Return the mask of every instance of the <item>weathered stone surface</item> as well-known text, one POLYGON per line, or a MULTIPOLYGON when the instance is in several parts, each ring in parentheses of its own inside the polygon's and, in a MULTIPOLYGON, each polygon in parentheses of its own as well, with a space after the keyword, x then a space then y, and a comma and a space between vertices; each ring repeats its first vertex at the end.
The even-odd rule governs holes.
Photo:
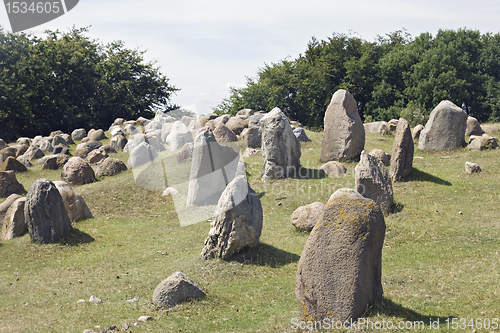
POLYGON ((478 173, 482 171, 478 164, 472 162, 466 161, 465 164, 465 171, 470 174, 474 173, 478 173))
POLYGON ((361 152, 364 148, 365 142, 365 133, 362 121, 359 115, 356 102, 353 96, 346 90, 340 89, 334 93, 331 100, 324 117, 324 134, 323 136, 320 160, 324 163, 333 160, 341 161, 344 160, 354 160, 358 159, 361 152))
POLYGON ((311 231, 316 224, 320 222, 322 218, 325 205, 320 202, 315 202, 308 205, 298 207, 291 215, 291 223, 297 228, 301 229, 305 231, 311 231))
POLYGON ((193 138, 191 133, 188 129, 186 125, 179 121, 175 121, 172 128, 165 141, 169 148, 169 150, 174 151, 181 148, 184 144, 189 142, 193 142, 193 138))
POLYGON ((263 216, 263 212, 260 200, 256 193, 251 188, 244 176, 238 176, 227 185, 218 202, 214 220, 211 225, 210 231, 201 254, 202 258, 207 259, 216 257, 224 259, 228 259, 234 254, 247 247, 252 247, 258 244, 262 228, 263 216))
POLYGON ((64 136, 63 138, 63 134, 58 134, 54 136, 51 143, 54 147, 61 144, 66 146, 67 145, 68 145, 66 140, 64 136))
POLYGON ((29 146, 29 145, 22 144, 18 144, 11 147, 15 147, 17 149, 16 154, 14 157, 16 157, 16 158, 22 155, 28 150, 29 146))
POLYGON ((62 197, 54 184, 50 181, 46 179, 39 179, 31 185, 27 195, 24 210, 25 216, 25 220, 31 237, 33 241, 41 243, 53 243, 57 242, 66 234, 72 230, 71 222, 65 209, 62 197))
POLYGON ((161 137, 161 132, 151 132, 145 134, 144 139, 156 152, 161 152, 166 150, 161 140, 160 135, 161 137))
POLYGON ((253 127, 260 128, 260 121, 265 115, 266 114, 258 113, 257 114, 251 115, 249 118, 249 122, 248 127, 251 128, 253 127))
POLYGON ((398 124, 398 120, 396 119, 391 119, 387 124, 388 127, 391 132, 396 130, 398 124))
POLYGON ((87 137, 88 137, 90 141, 100 141, 106 139, 106 136, 103 130, 101 129, 93 130, 91 129, 88 134, 87 137))
POLYGON ((370 155, 381 162, 386 166, 389 166, 391 161, 391 155, 384 152, 383 150, 374 148, 369 154, 371 154, 370 155))
POLYGON ((147 143, 143 141, 142 143, 141 143, 131 151, 127 164, 128 168, 135 168, 150 162, 154 161, 158 156, 155 150, 147 143))
POLYGON ((220 122, 221 123, 218 123, 213 132, 213 134, 217 142, 234 142, 238 141, 238 139, 235 133, 225 126, 224 123, 220 122))
POLYGON ((301 145, 299 140, 295 136, 291 127, 288 119, 279 108, 275 108, 261 119, 262 145, 262 150, 263 164, 261 174, 264 181, 269 179, 276 178, 297 177, 300 166, 301 145))
POLYGON ((251 127, 244 129, 241 134, 241 138, 242 137, 249 148, 261 148, 262 140, 262 136, 261 129, 259 128, 254 127, 251 127))
POLYGON ((355 321, 359 317, 363 315, 369 307, 382 300, 383 291, 381 281, 382 250, 385 234, 385 223, 384 218, 379 208, 372 200, 364 198, 358 193, 349 189, 340 189, 333 194, 325 207, 323 218, 319 224, 313 229, 306 243, 299 262, 296 276, 295 289, 296 299, 307 321, 320 321, 326 318, 343 322, 351 318, 355 321))
POLYGON ((192 142, 188 143, 186 143, 181 149, 177 155, 176 157, 177 159, 177 163, 181 164, 192 160, 193 153, 194 147, 194 143, 192 142))
POLYGON ((479 123, 477 119, 469 116, 467 119, 466 126, 465 136, 477 135, 479 136, 483 134, 484 132, 479 123))
POLYGON ((201 288, 182 272, 176 272, 157 285, 153 294, 153 302, 158 306, 163 306, 169 308, 173 307, 185 301, 192 299, 197 299, 205 296, 205 292, 201 288))
POLYGON ((222 193, 225 189, 228 183, 232 181, 238 172, 239 154, 230 147, 219 145, 215 139, 212 132, 208 130, 197 135, 194 146, 186 206, 192 206, 213 205, 217 204, 222 193))
POLYGON ((396 130, 395 139, 393 145, 390 164, 390 175, 393 182, 398 181, 408 176, 412 169, 414 150, 414 145, 409 124, 404 118, 400 118, 396 130))
POLYGON ((54 184, 59 192, 62 198, 65 209, 71 222, 75 222, 93 217, 91 212, 81 194, 77 192, 67 183, 63 181, 55 181, 54 184))
POLYGON ((379 128, 378 133, 382 135, 387 135, 391 133, 391 129, 390 131, 388 124, 382 124, 379 128))
POLYGON ((366 198, 372 199, 380 208, 383 213, 390 211, 393 203, 393 191, 391 179, 385 166, 381 162, 369 155, 366 151, 362 151, 359 164, 355 168, 355 187, 356 191, 366 198))
POLYGON ((42 169, 55 170, 57 170, 63 168, 65 164, 69 161, 69 157, 67 155, 63 154, 58 154, 56 155, 50 155, 45 157, 43 164, 42 169))
POLYGON ((32 166, 32 164, 31 164, 29 159, 24 155, 22 155, 16 158, 16 160, 22 164, 27 168, 33 167, 32 166))
POLYGON ((137 128, 134 125, 130 124, 125 124, 127 125, 123 126, 122 130, 126 135, 130 135, 134 134, 138 132, 137 128))
POLYGON ((108 144, 116 150, 123 150, 128 141, 125 136, 121 135, 118 134, 118 135, 113 136, 108 144))
POLYGON ((29 161, 41 158, 45 156, 44 152, 34 145, 31 145, 28 149, 23 155, 27 157, 29 161))
POLYGON ((307 136, 307 135, 304 129, 302 128, 295 128, 293 131, 294 135, 299 139, 299 141, 303 142, 307 142, 311 141, 307 136))
POLYGON ((232 116, 228 114, 224 114, 214 119, 215 126, 217 127, 218 124, 222 122, 224 124, 228 123, 227 122, 231 117, 232 116))
POLYGON ((236 114, 236 116, 245 116, 249 117, 253 115, 254 113, 255 112, 251 109, 243 109, 239 110, 236 114))
POLYGON ((489 149, 497 149, 498 147, 498 140, 497 138, 485 133, 484 135, 478 136, 472 135, 469 139, 468 150, 474 150, 479 151, 489 149))
POLYGON ((98 164, 96 171, 96 176, 99 177, 105 176, 110 177, 127 170, 127 166, 120 160, 116 158, 108 157, 98 164))
POLYGON ((57 135, 62 134, 64 133, 60 130, 56 130, 56 131, 51 132, 49 136, 51 138, 55 137, 57 135))
POLYGON ((487 133, 498 133, 499 131, 498 127, 494 125, 483 125, 481 126, 483 130, 487 133))
POLYGON ((73 156, 77 157, 81 157, 81 158, 85 159, 89 152, 90 151, 86 148, 78 148, 74 150, 73 156))
POLYGON ((25 222, 24 209, 26 198, 22 197, 19 198, 10 205, 5 215, 4 222, 1 231, 0 235, 0 239, 4 241, 6 240, 10 240, 16 237, 20 237, 27 233, 28 229, 25 222))
POLYGON ((0 151, 0 155, 4 158, 2 159, 5 160, 9 157, 14 157, 14 159, 17 155, 17 148, 8 146, 4 148, 0 151))
POLYGON ((101 149, 97 149, 88 153, 88 154, 85 160, 89 163, 91 164, 95 164, 108 157, 108 154, 104 151, 99 150, 101 149))
POLYGON ((31 139, 30 139, 26 137, 20 137, 22 138, 18 138, 16 142, 19 144, 24 145, 30 146, 31 143, 31 139))
POLYGON ((53 147, 51 143, 51 139, 50 141, 44 138, 44 139, 41 140, 36 144, 38 148, 44 152, 45 153, 52 153, 54 148, 53 147))
POLYGON ((11 171, 8 171, 0 172, 0 197, 7 197, 14 193, 21 194, 24 192, 24 188, 22 184, 19 183, 16 178, 14 171, 9 170, 11 171))
POLYGON ((73 141, 79 141, 86 137, 87 135, 87 131, 83 128, 79 128, 81 129, 76 129, 71 133, 71 137, 73 141))
POLYGON ((3 148, 7 147, 7 143, 2 139, 0 139, 0 150, 5 149, 3 148))
POLYGON ((238 117, 231 117, 227 122, 225 125, 236 135, 240 135, 243 130, 248 127, 248 121, 246 121, 238 117))
POLYGON ((69 156, 71 155, 70 152, 69 147, 63 144, 58 144, 60 145, 54 146, 53 154, 64 154, 69 156))
POLYGON ((324 173, 330 177, 339 177, 344 175, 347 171, 346 167, 340 162, 336 161, 329 161, 321 166, 320 168, 324 173))
POLYGON ((461 108, 449 101, 446 100, 439 103, 439 104, 431 113, 428 121, 420 135, 418 148, 421 150, 446 150, 455 148, 465 146, 465 135, 467 115, 461 108))
POLYGON ((96 149, 98 149, 104 144, 100 143, 102 142, 89 140, 90 141, 83 142, 78 145, 77 144, 76 150, 83 148, 87 149, 89 153, 90 152, 96 149))
POLYGON ((386 125, 387 127, 387 122, 383 121, 376 121, 378 122, 373 122, 365 123, 363 124, 365 132, 366 133, 379 133, 379 130, 382 125, 386 125))
POLYGON ((6 171, 11 170, 15 172, 25 172, 29 170, 22 163, 18 161, 15 157, 9 156, 4 161, 0 169, 0 171, 6 171))
POLYGON ((95 174, 92 168, 86 161, 79 157, 73 157, 65 164, 61 173, 61 180, 65 181, 71 185, 79 185, 84 184, 91 183, 95 181, 95 174))
POLYGON ((109 144, 101 146, 98 150, 104 153, 108 154, 112 154, 117 153, 117 151, 114 147, 109 144))
POLYGON ((419 139, 422 131, 424 128, 425 127, 421 124, 418 125, 413 128, 412 133, 412 138, 414 141, 419 139))
POLYGON ((1 203, 0 204, 0 226, 4 223, 5 215, 10 206, 18 199, 22 197, 18 194, 14 194, 16 193, 9 195, 6 200, 1 203))

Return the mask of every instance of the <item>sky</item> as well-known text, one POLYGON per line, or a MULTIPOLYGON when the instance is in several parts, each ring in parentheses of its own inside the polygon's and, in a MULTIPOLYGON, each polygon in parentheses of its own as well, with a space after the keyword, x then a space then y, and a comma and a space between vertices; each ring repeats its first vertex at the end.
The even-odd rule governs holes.
MULTIPOLYGON (((224 98, 229 97, 229 86, 245 87, 246 77, 254 77, 260 67, 288 58, 293 59, 305 51, 308 42, 313 36, 319 40, 325 39, 335 33, 352 33, 368 41, 374 41, 376 37, 405 28, 414 38, 425 31, 435 35, 439 29, 455 29, 464 28, 495 33, 500 33, 500 1, 496 0, 452 0, 429 1, 390 0, 380 1, 358 0, 343 1, 331 0, 288 1, 260 0, 247 1, 233 0, 194 0, 172 1, 148 0, 81 0, 73 10, 58 18, 25 32, 44 37, 46 29, 67 31, 72 27, 90 27, 88 36, 104 43, 120 40, 124 41, 127 48, 146 50, 145 61, 154 61, 164 75, 170 79, 169 83, 180 89, 172 99, 173 103, 200 114, 210 113, 224 98)), ((11 31, 5 7, 0 9, 0 23, 6 31, 11 31)))

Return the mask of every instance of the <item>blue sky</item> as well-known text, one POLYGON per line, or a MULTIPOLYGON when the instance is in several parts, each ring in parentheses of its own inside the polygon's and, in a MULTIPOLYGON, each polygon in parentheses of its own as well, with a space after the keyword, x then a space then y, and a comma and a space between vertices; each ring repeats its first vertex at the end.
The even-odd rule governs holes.
MULTIPOLYGON (((181 89, 173 99, 176 104, 195 110, 200 114, 207 113, 229 94, 229 86, 245 86, 245 76, 253 76, 264 63, 276 62, 287 57, 294 58, 304 51, 311 36, 323 40, 334 32, 341 33, 353 32, 366 40, 373 40, 378 36, 404 28, 414 37, 423 32, 435 34, 440 29, 468 28, 485 32, 500 33, 500 0, 488 0, 464 1, 460 0, 430 1, 389 0, 381 1, 356 0, 346 1, 297 1, 293 0, 283 1, 195 0, 173 1, 146 0, 142 1, 122 0, 81 0, 75 8, 63 16, 27 32, 40 35, 47 29, 66 31, 74 25, 78 27, 91 26, 89 36, 105 43, 120 39, 129 48, 147 49, 146 60, 155 61, 165 75, 170 78, 170 83, 181 89)), ((9 32, 10 28, 5 9, 0 9, 0 24, 9 32)))

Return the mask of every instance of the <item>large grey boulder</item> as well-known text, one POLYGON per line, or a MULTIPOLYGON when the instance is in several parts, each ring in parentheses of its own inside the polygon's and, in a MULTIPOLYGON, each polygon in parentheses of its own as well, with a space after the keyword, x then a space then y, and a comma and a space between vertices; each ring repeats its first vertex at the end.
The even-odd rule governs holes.
POLYGON ((62 180, 72 185, 78 185, 91 183, 95 181, 95 174, 92 168, 86 161, 79 157, 71 157, 68 161, 64 166, 61 175, 61 180, 62 180))
POLYGON ((244 129, 243 132, 242 131, 241 136, 244 140, 248 148, 261 148, 262 142, 262 138, 261 129, 256 127, 251 127, 244 129))
POLYGON ((98 165, 96 169, 96 176, 99 177, 105 176, 109 177, 114 176, 122 172, 127 170, 127 166, 120 160, 116 158, 108 157, 102 161, 98 165))
POLYGON ((379 133, 380 131, 380 127, 382 126, 386 126, 388 129, 387 125, 388 123, 384 121, 376 121, 378 122, 373 122, 365 123, 363 124, 365 132, 366 133, 379 133))
POLYGON ((238 139, 235 133, 230 130, 223 122, 219 122, 216 126, 213 132, 213 134, 217 142, 234 142, 238 141, 238 139))
POLYGON ((209 129, 197 135, 194 145, 186 206, 192 206, 215 205, 219 202, 219 199, 226 187, 234 178, 237 174, 239 165, 239 154, 230 147, 221 145, 216 140, 213 134, 209 129))
POLYGON ((31 186, 27 194, 24 211, 26 223, 32 240, 39 243, 53 243, 57 242, 66 234, 72 230, 72 225, 64 206, 63 200, 54 183, 46 179, 37 179, 31 186))
POLYGON ((16 159, 15 157, 9 156, 4 161, 0 168, 0 171, 6 171, 11 170, 15 172, 24 172, 28 171, 27 167, 16 159))
POLYGON ((320 168, 320 170, 330 177, 339 177, 344 175, 347 171, 346 167, 340 162, 336 161, 330 161, 323 164, 320 168))
POLYGON ((465 136, 477 135, 479 136, 483 134, 484 132, 479 123, 477 119, 469 116, 467 119, 466 125, 466 129, 465 136))
POLYGON ((300 167, 301 147, 300 142, 294 134, 288 119, 279 108, 275 108, 261 119, 262 149, 263 164, 261 173, 263 181, 274 178, 278 178, 297 177, 300 167))
POLYGON ((0 172, 0 197, 7 197, 13 194, 20 194, 24 192, 24 186, 18 182, 16 178, 15 172, 11 170, 7 171, 0 172))
POLYGON ((414 143, 408 122, 404 119, 400 117, 396 130, 395 138, 392 149, 390 165, 390 175, 393 182, 398 181, 408 176, 412 169, 414 150, 414 143))
POLYGON ((238 117, 232 117, 226 122, 225 126, 231 130, 231 131, 237 135, 240 135, 243 130, 248 127, 248 120, 243 120, 242 118, 238 117))
POLYGON ((391 161, 391 155, 384 152, 383 150, 375 148, 376 149, 372 149, 369 154, 376 159, 382 162, 385 166, 389 166, 391 161))
POLYGON ((216 257, 224 259, 227 259, 244 248, 257 245, 261 234, 263 218, 263 212, 260 200, 256 193, 251 188, 244 176, 238 176, 229 183, 219 199, 215 214, 216 214, 201 254, 202 258, 207 259, 216 257))
POLYGON ((28 149, 23 155, 27 157, 29 161, 41 158, 45 156, 44 152, 34 145, 31 145, 28 149))
POLYGON ((87 131, 83 128, 79 128, 81 129, 76 129, 71 133, 71 137, 73 141, 77 141, 81 140, 87 136, 87 131))
POLYGON ((66 211, 71 222, 75 222, 93 217, 91 212, 81 194, 77 192, 67 183, 63 181, 55 181, 54 184, 59 192, 62 198, 66 211))
POLYGON ((371 199, 381 208, 382 212, 389 212, 393 203, 393 191, 391 179, 387 170, 383 163, 369 155, 366 151, 362 151, 359 164, 355 168, 355 190, 363 196, 363 197, 371 199))
POLYGON ((467 145, 468 150, 473 150, 478 151, 490 149, 497 149, 498 147, 498 139, 488 134, 485 133, 480 136, 476 136, 474 135, 470 136, 468 147, 467 145))
POLYGON ((100 129, 94 130, 95 129, 91 129, 88 133, 87 136, 89 139, 89 141, 101 141, 107 138, 106 137, 104 130, 100 129))
POLYGON ((357 107, 357 103, 352 95, 346 90, 340 89, 334 93, 331 100, 324 117, 324 133, 322 143, 320 160, 324 163, 333 160, 340 161, 347 160, 354 160, 358 159, 361 152, 364 148, 365 142, 365 131, 357 107))
POLYGON ((320 321, 328 317, 330 322, 355 320, 364 314, 369 307, 382 300, 383 291, 381 281, 382 250, 385 234, 385 223, 384 218, 379 208, 372 200, 364 198, 354 190, 348 189, 340 189, 331 196, 325 207, 322 220, 312 231, 306 243, 299 262, 296 275, 295 288, 296 300, 305 317, 306 321, 320 321))
POLYGON ((11 204, 5 215, 4 223, 2 227, 0 235, 0 239, 4 241, 6 240, 10 240, 16 237, 20 237, 24 235, 28 230, 27 226, 25 222, 24 209, 26 198, 23 197, 19 198, 11 204))
POLYGON ((158 306, 163 306, 169 308, 173 307, 185 301, 192 299, 197 299, 205 296, 205 292, 194 282, 182 272, 176 272, 157 285, 153 294, 153 302, 158 306))
POLYGON ((65 164, 69 161, 69 157, 67 155, 63 154, 58 154, 56 155, 49 155, 39 160, 39 162, 43 160, 43 164, 42 169, 47 170, 57 170, 63 168, 65 164))
POLYGON ((132 149, 127 164, 128 168, 135 168, 150 162, 154 161, 158 156, 155 150, 147 143, 143 141, 139 145, 132 149))
POLYGON ((455 148, 465 146, 465 135, 467 118, 467 114, 459 107, 450 101, 444 100, 439 103, 431 113, 429 119, 420 135, 418 148, 425 151, 432 150, 446 150, 455 148))
POLYGON ((301 229, 305 231, 311 231, 315 225, 319 223, 322 218, 325 205, 320 202, 314 202, 308 205, 298 207, 291 215, 291 223, 297 228, 301 229))
POLYGON ((188 129, 186 125, 180 121, 175 121, 170 132, 166 138, 165 141, 169 148, 169 150, 174 151, 180 149, 184 144, 189 142, 193 142, 193 138, 191 133, 188 129))
POLYGON ((124 135, 118 134, 116 135, 114 135, 110 140, 109 145, 110 145, 116 150, 123 150, 125 147, 128 141, 124 135))

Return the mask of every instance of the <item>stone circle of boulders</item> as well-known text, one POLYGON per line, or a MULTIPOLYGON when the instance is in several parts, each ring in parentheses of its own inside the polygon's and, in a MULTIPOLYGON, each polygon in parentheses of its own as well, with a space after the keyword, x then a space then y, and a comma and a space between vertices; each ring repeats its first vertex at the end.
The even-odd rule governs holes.
POLYGON ((288 119, 282 111, 278 108, 274 108, 273 110, 264 116, 261 120, 262 146, 261 147, 262 151, 263 163, 261 174, 263 181, 270 179, 277 178, 297 177, 300 166, 301 146, 300 142, 294 134, 288 119))
POLYGON ((320 168, 320 170, 324 172, 327 176, 332 177, 339 177, 344 175, 347 171, 346 167, 340 162, 336 161, 330 161, 323 164, 320 168))
POLYGON ((256 193, 250 186, 245 176, 238 176, 229 183, 224 191, 221 195, 217 205, 214 221, 210 224, 211 227, 203 249, 201 255, 203 259, 218 258, 227 259, 244 248, 257 245, 261 234, 263 218, 263 212, 260 200, 256 193))
POLYGON ((0 172, 0 197, 7 197, 13 194, 21 194, 25 191, 24 186, 17 181, 16 176, 14 171, 8 170, 10 171, 6 171, 0 172))
POLYGON ((299 141, 303 142, 307 142, 311 141, 308 137, 304 129, 302 128, 295 128, 293 131, 294 135, 299 139, 299 141))
POLYGON ((412 169, 414 150, 414 145, 409 124, 404 118, 400 118, 396 130, 395 139, 393 145, 390 164, 390 171, 389 173, 393 182, 398 181, 408 176, 412 169))
POLYGON ((474 173, 478 173, 482 171, 478 164, 472 162, 466 161, 465 164, 465 171, 470 174, 474 173))
POLYGON ((40 243, 53 243, 58 242, 61 238, 72 230, 72 225, 67 213, 61 196, 54 183, 46 179, 37 179, 31 186, 27 194, 24 211, 26 222, 30 236, 33 241, 40 243))
POLYGON ((380 207, 381 211, 385 213, 391 210, 393 202, 393 191, 391 179, 387 170, 383 163, 369 155, 366 151, 362 151, 359 164, 355 168, 355 190, 363 196, 363 197, 371 199, 380 207))
POLYGON ((176 272, 158 284, 153 294, 153 302, 158 306, 162 306, 167 308, 171 308, 185 301, 192 299, 197 299, 205 296, 205 292, 194 282, 182 272, 176 272))
POLYGON ((291 215, 291 222, 295 227, 305 231, 311 231, 315 225, 321 222, 325 205, 320 202, 314 202, 308 205, 298 207, 291 215))
POLYGON ((425 151, 430 150, 447 150, 459 147, 465 146, 465 135, 467 118, 467 114, 459 107, 450 101, 444 100, 439 103, 431 113, 428 121, 420 135, 418 148, 425 151))
POLYGON ((184 144, 189 142, 193 142, 193 138, 191 133, 185 124, 180 121, 177 121, 173 123, 172 129, 166 138, 165 141, 168 146, 170 151, 174 151, 180 149, 184 144))
POLYGON ((26 198, 20 197, 13 202, 9 207, 5 215, 3 224, 0 235, 0 240, 10 240, 14 238, 22 236, 28 232, 27 226, 25 222, 24 209, 26 198))
POLYGON ((353 96, 346 90, 340 89, 333 94, 331 101, 326 111, 324 119, 324 132, 322 142, 320 161, 324 163, 333 160, 339 161, 357 160, 361 152, 364 148, 365 142, 365 134, 364 127, 357 108, 357 103, 353 96))
POLYGON ((383 291, 381 282, 382 250, 385 234, 385 223, 383 215, 379 208, 372 200, 364 198, 354 190, 346 189, 340 189, 331 196, 324 209, 323 217, 320 223, 314 227, 306 243, 298 264, 295 285, 295 293, 297 302, 305 317, 305 321, 320 321, 326 318, 341 322, 355 320, 364 314, 369 307, 382 300, 383 291))
POLYGON ((479 123, 477 119, 473 117, 469 116, 467 119, 466 126, 465 136, 469 136, 474 135, 481 136, 484 132, 479 123))
POLYGON ((72 223, 82 220, 92 218, 92 214, 85 201, 81 194, 77 192, 67 183, 63 181, 55 181, 54 184, 59 192, 63 201, 64 206, 69 218, 72 223))
POLYGON ((90 165, 86 161, 79 157, 71 157, 68 161, 64 166, 61 175, 61 179, 71 185, 78 185, 91 183, 95 181, 95 175, 94 171, 90 165))
POLYGON ((98 165, 96 169, 96 176, 99 177, 104 177, 102 176, 110 177, 114 176, 122 172, 127 170, 127 166, 120 160, 116 158, 108 157, 102 161, 98 165))

